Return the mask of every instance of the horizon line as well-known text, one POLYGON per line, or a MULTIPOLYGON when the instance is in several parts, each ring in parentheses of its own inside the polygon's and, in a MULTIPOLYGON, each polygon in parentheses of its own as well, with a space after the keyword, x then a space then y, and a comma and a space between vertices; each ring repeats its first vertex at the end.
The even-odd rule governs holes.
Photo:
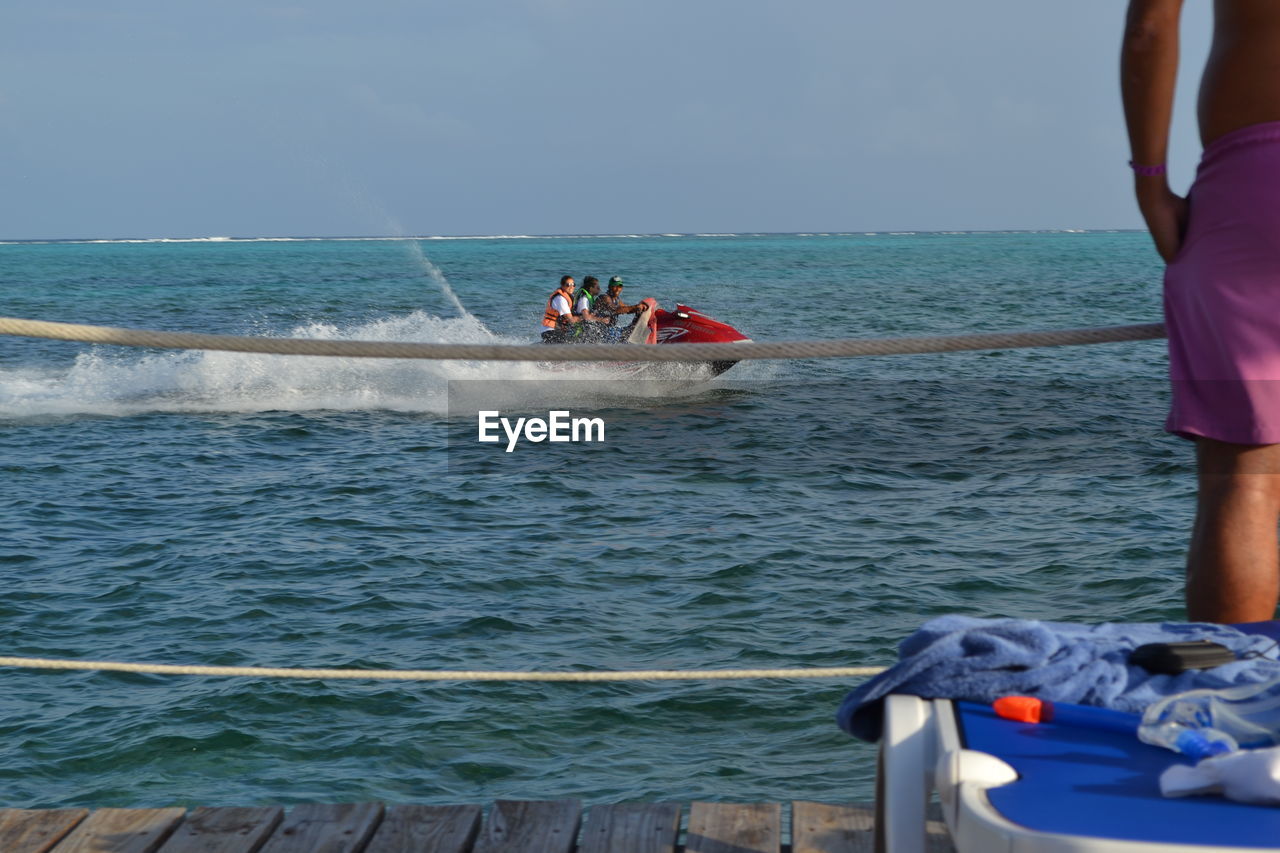
POLYGON ((198 243, 365 241, 565 239, 610 239, 696 238, 739 237, 840 237, 938 235, 1114 233, 1143 232, 1143 227, 1120 228, 1095 227, 1091 228, 1034 228, 932 229, 904 229, 768 231, 716 232, 649 232, 586 234, 580 233, 545 234, 467 234, 445 235, 351 235, 221 236, 103 237, 64 237, 0 238, 0 245, 71 243, 76 244, 139 243, 198 243))

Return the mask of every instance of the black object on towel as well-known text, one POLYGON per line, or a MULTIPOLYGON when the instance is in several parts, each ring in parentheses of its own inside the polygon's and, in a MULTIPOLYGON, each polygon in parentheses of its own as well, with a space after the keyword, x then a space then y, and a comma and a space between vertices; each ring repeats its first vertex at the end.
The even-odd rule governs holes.
POLYGON ((1128 660, 1130 664, 1139 666, 1151 673, 1175 675, 1193 669, 1208 669, 1236 661, 1236 655, 1225 646, 1206 640, 1199 641, 1166 643, 1152 643, 1137 647, 1130 654, 1128 660))

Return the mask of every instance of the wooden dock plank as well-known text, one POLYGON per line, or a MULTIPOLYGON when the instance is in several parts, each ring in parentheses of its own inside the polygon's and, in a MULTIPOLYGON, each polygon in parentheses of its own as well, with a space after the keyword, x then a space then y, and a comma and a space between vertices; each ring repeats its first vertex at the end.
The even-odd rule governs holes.
POLYGON ((7 853, 46 853, 90 814, 88 809, 31 810, 17 809, 0 809, 0 851, 7 853))
POLYGON ((104 808, 95 811, 83 821, 54 849, 54 853, 155 853, 182 819, 186 810, 182 808, 139 809, 104 808))
MULTIPOLYGON (((387 808, 377 803, 334 805, 300 804, 285 818, 283 807, 197 808, 183 819, 184 809, 101 809, 91 814, 85 809, 40 810, 0 809, 0 853, 303 853, 411 853, 573 853, 582 817, 581 803, 576 801, 497 801, 483 829, 479 805, 404 805, 387 808)), ((680 803, 630 803, 592 807, 576 853, 677 853, 679 846, 680 803)), ((774 803, 748 805, 693 803, 683 850, 689 853, 777 853, 781 848, 781 805, 774 803)), ((874 812, 866 804, 827 804, 798 801, 792 803, 791 853, 863 853, 874 849, 874 812)), ((927 814, 926 841, 928 853, 955 853, 936 803, 927 814)))
POLYGON ((399 805, 389 809, 364 853, 466 853, 470 851, 479 831, 483 809, 477 805, 428 806, 424 805, 399 805))
POLYGON ((384 807, 382 803, 351 803, 347 804, 302 804, 294 807, 280 826, 261 849, 262 853, 355 853, 362 850, 374 832, 383 815, 384 807))
POLYGON ((792 802, 792 853, 869 853, 874 850, 874 807, 851 804, 835 805, 801 801, 792 802))
POLYGON ((475 845, 474 853, 569 853, 574 849, 581 820, 582 806, 579 800, 533 801, 508 801, 498 800, 494 805, 475 845))
POLYGON ((691 807, 685 846, 686 853, 778 853, 781 848, 781 807, 779 803, 744 804, 694 802, 691 807))
POLYGON ((628 803, 624 804, 594 806, 589 812, 578 853, 675 853, 682 807, 675 803, 628 803))
POLYGON ((276 807, 200 807, 191 812, 162 847, 160 853, 257 853, 283 819, 284 808, 276 807))

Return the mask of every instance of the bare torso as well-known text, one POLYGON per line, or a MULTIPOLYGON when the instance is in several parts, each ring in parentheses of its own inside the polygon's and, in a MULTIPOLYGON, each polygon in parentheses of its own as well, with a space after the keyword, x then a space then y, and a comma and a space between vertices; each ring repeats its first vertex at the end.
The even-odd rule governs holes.
POLYGON ((1206 145, 1226 133, 1248 125, 1280 120, 1280 0, 1214 0, 1214 35, 1208 60, 1201 83, 1198 112, 1202 143, 1206 145))

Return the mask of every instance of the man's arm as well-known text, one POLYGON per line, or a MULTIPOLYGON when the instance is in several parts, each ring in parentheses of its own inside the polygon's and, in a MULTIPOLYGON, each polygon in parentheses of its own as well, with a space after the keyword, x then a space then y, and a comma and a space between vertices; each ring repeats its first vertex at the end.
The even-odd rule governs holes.
MULTIPOLYGON (((1179 23, 1183 0, 1130 0, 1121 52, 1121 91, 1133 162, 1145 166, 1163 165, 1166 161, 1179 54, 1179 23)), ((1134 173, 1135 193, 1140 209, 1160 255, 1168 263, 1178 253, 1186 223, 1187 203, 1169 188, 1167 175, 1144 176, 1134 173)))

